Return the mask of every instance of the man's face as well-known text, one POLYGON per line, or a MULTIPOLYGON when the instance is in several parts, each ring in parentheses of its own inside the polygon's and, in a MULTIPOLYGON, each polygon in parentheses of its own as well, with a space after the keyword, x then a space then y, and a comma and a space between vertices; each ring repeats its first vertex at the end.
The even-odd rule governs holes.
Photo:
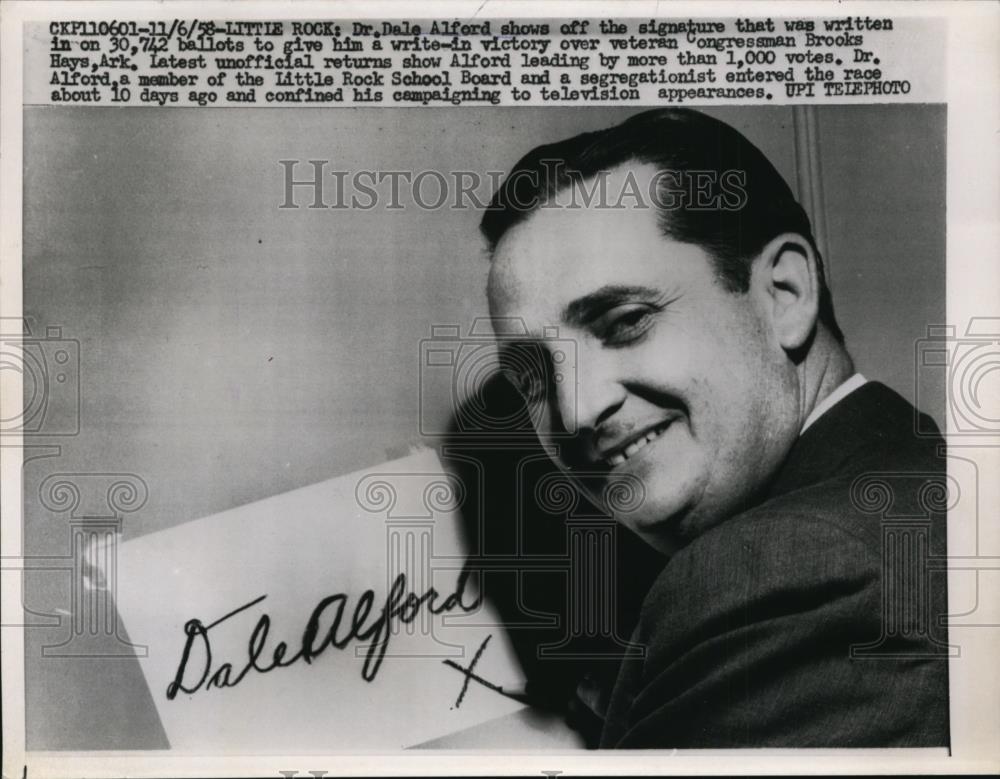
MULTIPOLYGON (((770 327, 770 296, 756 266, 748 294, 732 294, 718 283, 708 254, 698 246, 676 242, 662 236, 654 209, 648 207, 604 208, 595 203, 588 208, 541 208, 506 233, 496 248, 489 283, 492 316, 524 320, 534 347, 553 354, 559 343, 548 336, 557 327, 559 338, 575 341, 575 364, 564 359, 545 380, 532 375, 515 377, 531 404, 541 440, 558 448, 560 464, 572 473, 597 474, 579 479, 598 501, 604 485, 624 476, 641 479, 646 496, 640 507, 617 518, 663 552, 744 507, 773 475, 799 431, 795 371, 770 327)), ((630 169, 643 187, 655 169, 638 164, 630 169)), ((621 168, 608 177, 609 191, 624 180, 621 168)), ((501 339, 502 352, 518 350, 518 344, 501 339)))

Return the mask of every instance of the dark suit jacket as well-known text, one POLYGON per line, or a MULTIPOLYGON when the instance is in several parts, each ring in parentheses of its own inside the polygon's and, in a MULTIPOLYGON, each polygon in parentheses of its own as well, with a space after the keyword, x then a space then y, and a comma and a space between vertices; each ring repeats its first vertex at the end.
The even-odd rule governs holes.
MULTIPOLYGON (((601 739, 602 747, 636 748, 945 746, 949 743, 947 653, 943 626, 945 610, 945 469, 941 438, 916 438, 916 411, 885 385, 869 382, 828 410, 797 441, 763 503, 703 533, 669 560, 645 598, 633 640, 646 647, 645 658, 624 661, 614 686, 601 739)), ((919 429, 935 429, 925 417, 919 429)))

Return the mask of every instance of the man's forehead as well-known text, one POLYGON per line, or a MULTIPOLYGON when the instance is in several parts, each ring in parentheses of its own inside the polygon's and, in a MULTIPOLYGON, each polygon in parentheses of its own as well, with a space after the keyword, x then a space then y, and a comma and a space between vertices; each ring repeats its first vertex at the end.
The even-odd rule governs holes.
POLYGON ((561 307, 574 298, 609 284, 623 283, 648 284, 664 275, 663 255, 669 250, 669 242, 662 234, 656 212, 645 193, 642 199, 618 198, 619 187, 626 186, 625 175, 642 188, 655 171, 650 165, 634 169, 612 171, 606 182, 607 198, 573 202, 566 197, 555 204, 539 208, 509 230, 498 243, 493 256, 489 290, 492 307, 506 309, 511 307, 544 308, 561 307))

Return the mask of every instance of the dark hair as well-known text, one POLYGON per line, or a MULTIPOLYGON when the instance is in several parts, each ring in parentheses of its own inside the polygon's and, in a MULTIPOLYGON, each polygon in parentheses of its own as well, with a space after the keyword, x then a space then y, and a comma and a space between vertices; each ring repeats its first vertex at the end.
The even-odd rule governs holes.
MULTIPOLYGON (((797 233, 807 240, 816 254, 820 284, 819 319, 841 343, 845 339, 834 315, 832 301, 809 219, 782 177, 760 150, 735 129, 707 115, 689 109, 669 108, 642 112, 613 127, 534 148, 516 164, 494 196, 479 225, 492 253, 507 231, 561 191, 631 161, 651 164, 672 174, 709 173, 719 180, 728 172, 738 172, 739 201, 726 200, 725 207, 708 207, 677 196, 678 192, 662 192, 655 200, 662 232, 667 238, 700 246, 712 256, 718 278, 725 288, 735 293, 748 291, 752 260, 772 238, 785 232, 797 233), (672 206, 664 207, 664 198, 669 198, 672 206)), ((665 189, 664 176, 657 179, 658 190, 665 189)))

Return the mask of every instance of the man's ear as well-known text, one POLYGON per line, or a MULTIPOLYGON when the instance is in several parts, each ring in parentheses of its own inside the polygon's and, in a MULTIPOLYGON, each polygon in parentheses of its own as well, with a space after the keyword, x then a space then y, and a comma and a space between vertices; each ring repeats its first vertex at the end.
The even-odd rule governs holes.
POLYGON ((785 233, 774 238, 765 246, 755 263, 755 275, 760 290, 765 293, 765 303, 768 307, 776 340, 786 352, 794 353, 806 346, 813 335, 819 314, 820 281, 816 253, 806 239, 796 233, 785 233))

